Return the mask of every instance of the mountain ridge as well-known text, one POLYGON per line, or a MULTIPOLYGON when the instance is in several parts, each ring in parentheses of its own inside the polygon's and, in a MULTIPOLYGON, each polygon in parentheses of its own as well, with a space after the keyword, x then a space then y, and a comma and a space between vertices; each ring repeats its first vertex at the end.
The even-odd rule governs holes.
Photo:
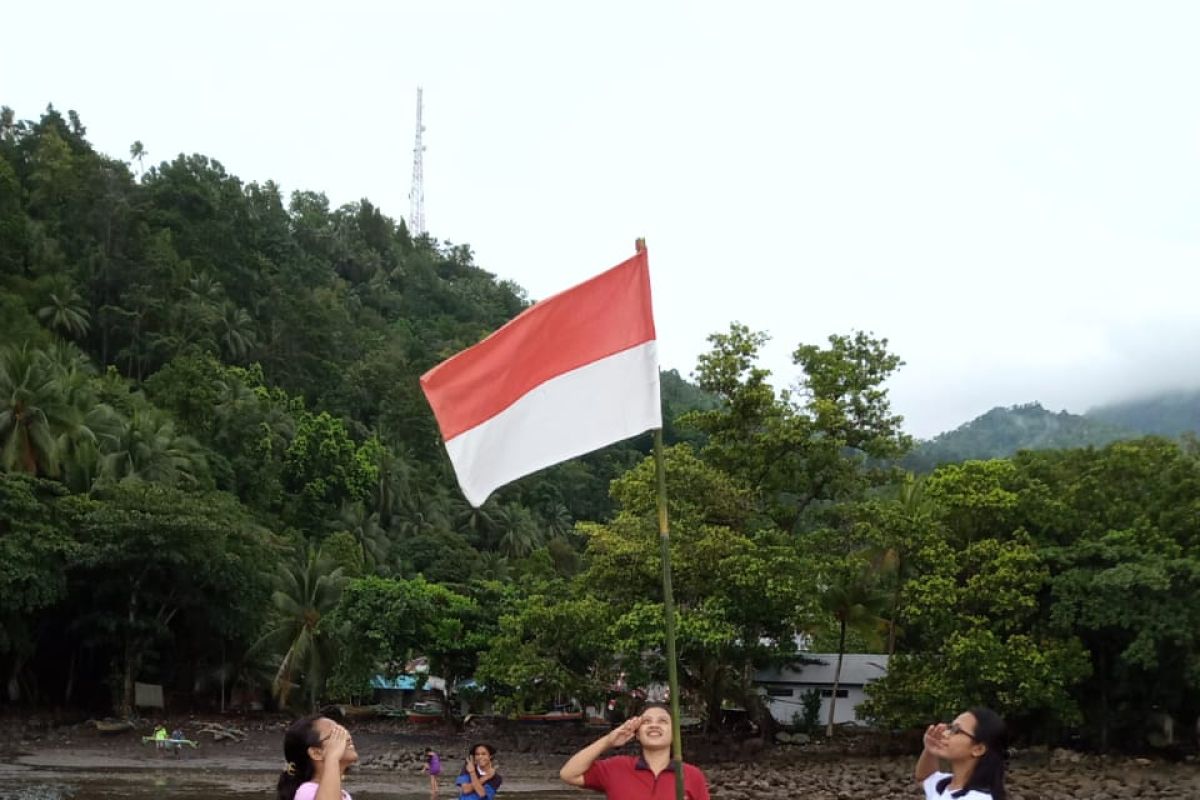
POLYGON ((1038 401, 1005 407, 997 406, 958 427, 917 443, 913 450, 900 462, 907 468, 916 471, 928 471, 941 464, 980 459, 1003 458, 1022 450, 1065 449, 1105 445, 1117 440, 1156 435, 1172 438, 1200 431, 1200 389, 1175 389, 1121 402, 1094 406, 1083 414, 1048 410, 1038 401))

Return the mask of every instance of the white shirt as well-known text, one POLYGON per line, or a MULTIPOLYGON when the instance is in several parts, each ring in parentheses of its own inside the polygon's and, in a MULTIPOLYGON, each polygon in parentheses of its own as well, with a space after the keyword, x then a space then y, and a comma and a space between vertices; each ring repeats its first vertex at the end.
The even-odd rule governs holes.
POLYGON ((934 772, 925 779, 923 783, 926 800, 993 800, 990 793, 972 789, 961 793, 957 790, 950 790, 949 785, 949 779, 953 777, 950 773, 942 772, 934 772), (945 790, 939 793, 937 787, 942 780, 947 780, 945 790))

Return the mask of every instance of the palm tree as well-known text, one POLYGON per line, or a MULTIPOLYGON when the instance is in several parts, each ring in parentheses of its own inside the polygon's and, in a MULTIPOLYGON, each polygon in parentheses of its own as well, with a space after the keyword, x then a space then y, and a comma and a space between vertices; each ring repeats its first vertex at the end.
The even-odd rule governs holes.
POLYGON ((887 649, 889 656, 895 653, 898 620, 900 615, 903 587, 911 570, 909 557, 917 537, 932 524, 930 505, 925 496, 925 478, 909 472, 905 476, 895 501, 897 510, 896 529, 891 532, 891 542, 884 555, 893 580, 891 607, 889 614, 887 649))
POLYGON ((880 585, 880 575, 876 566, 870 558, 863 559, 861 553, 849 557, 846 562, 833 571, 832 579, 821 598, 824 609, 831 614, 838 627, 838 655, 830 704, 826 736, 833 737, 836 702, 848 630, 854 631, 870 639, 876 639, 884 620, 881 616, 887 609, 888 598, 880 585))
MULTIPOLYGON (((378 480, 374 488, 372 499, 375 511, 379 516, 382 524, 386 526, 391 524, 393 517, 401 507, 401 498, 408 494, 411 483, 416 467, 415 457, 410 450, 398 444, 387 444, 377 450, 378 458, 375 465, 378 473, 378 480)), ((384 439, 382 430, 379 435, 380 439, 384 439)))
POLYGON ((219 325, 219 340, 223 350, 232 360, 242 360, 257 343, 253 330, 253 321, 250 315, 245 309, 230 302, 226 302, 222 308, 222 315, 219 325))
POLYGON ((563 503, 559 502, 545 508, 543 513, 549 533, 553 536, 565 537, 574 531, 575 523, 571 513, 563 503))
POLYGON ((450 523, 448 511, 452 502, 449 498, 447 488, 436 484, 432 489, 414 491, 404 497, 399 511, 397 529, 402 535, 410 537, 450 529, 450 523))
POLYGON ((315 708, 329 655, 326 651, 328 642, 319 629, 322 618, 336 607, 347 580, 341 567, 337 567, 317 550, 310 549, 302 561, 280 567, 275 579, 276 587, 272 595, 272 603, 275 613, 270 629, 252 648, 252 652, 267 650, 279 653, 279 662, 272 680, 272 689, 281 706, 286 706, 289 695, 300 679, 307 685, 311 707, 315 708))
POLYGON ((202 271, 188 279, 185 289, 192 299, 216 305, 224 295, 224 289, 220 281, 216 280, 206 271, 202 271))
POLYGON ((76 289, 62 280, 48 292, 45 300, 36 313, 38 319, 50 328, 68 337, 77 339, 85 336, 90 328, 90 313, 76 289))
POLYGON ((544 543, 544 535, 532 513, 524 507, 510 502, 500 509, 498 524, 505 531, 498 542, 498 552, 512 559, 525 558, 544 543))
POLYGON ((191 437, 177 433, 173 421, 152 409, 137 409, 121 425, 115 436, 103 447, 99 473, 103 479, 112 481, 141 480, 172 486, 197 484, 207 469, 207 461, 199 444, 191 437))
POLYGON ((380 524, 379 513, 369 513, 362 502, 345 503, 340 511, 337 529, 347 531, 353 536, 361 551, 364 567, 370 571, 376 571, 388 560, 390 545, 387 533, 380 524))
POLYGON ((474 507, 461 498, 451 502, 456 529, 478 548, 483 550, 491 549, 495 535, 499 528, 499 521, 503 519, 503 511, 494 499, 489 499, 479 507, 474 507))
POLYGON ((72 343, 58 342, 45 350, 46 358, 58 375, 58 381, 65 403, 80 413, 72 415, 71 423, 60 429, 56 441, 63 472, 62 480, 75 491, 84 492, 89 490, 98 472, 101 446, 115 439, 123 423, 122 417, 109 405, 99 401, 94 367, 88 358, 72 343))
POLYGON ((45 352, 26 345, 0 350, 0 468, 36 475, 58 476, 60 467, 60 452, 58 437, 65 431, 73 430, 82 424, 82 413, 67 400, 60 374, 45 352))

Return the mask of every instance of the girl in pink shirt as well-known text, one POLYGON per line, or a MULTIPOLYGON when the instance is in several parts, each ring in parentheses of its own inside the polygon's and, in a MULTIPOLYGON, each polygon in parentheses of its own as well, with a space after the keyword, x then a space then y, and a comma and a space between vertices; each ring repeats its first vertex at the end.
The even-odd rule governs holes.
POLYGON ((286 730, 284 737, 285 765, 277 783, 277 800, 351 800, 351 796, 342 789, 342 777, 347 768, 359 760, 351 737, 346 729, 332 720, 317 714, 299 719, 286 730))

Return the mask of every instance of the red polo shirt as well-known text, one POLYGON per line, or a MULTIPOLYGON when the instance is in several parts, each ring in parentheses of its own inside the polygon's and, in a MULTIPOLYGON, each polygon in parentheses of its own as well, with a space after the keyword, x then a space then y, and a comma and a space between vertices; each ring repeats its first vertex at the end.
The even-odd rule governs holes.
MULTIPOLYGON (((584 787, 597 791, 603 791, 610 800, 675 800, 675 761, 656 776, 641 756, 615 756, 594 762, 584 775, 584 787)), ((710 800, 705 774, 698 768, 684 763, 684 795, 687 800, 710 800)))

